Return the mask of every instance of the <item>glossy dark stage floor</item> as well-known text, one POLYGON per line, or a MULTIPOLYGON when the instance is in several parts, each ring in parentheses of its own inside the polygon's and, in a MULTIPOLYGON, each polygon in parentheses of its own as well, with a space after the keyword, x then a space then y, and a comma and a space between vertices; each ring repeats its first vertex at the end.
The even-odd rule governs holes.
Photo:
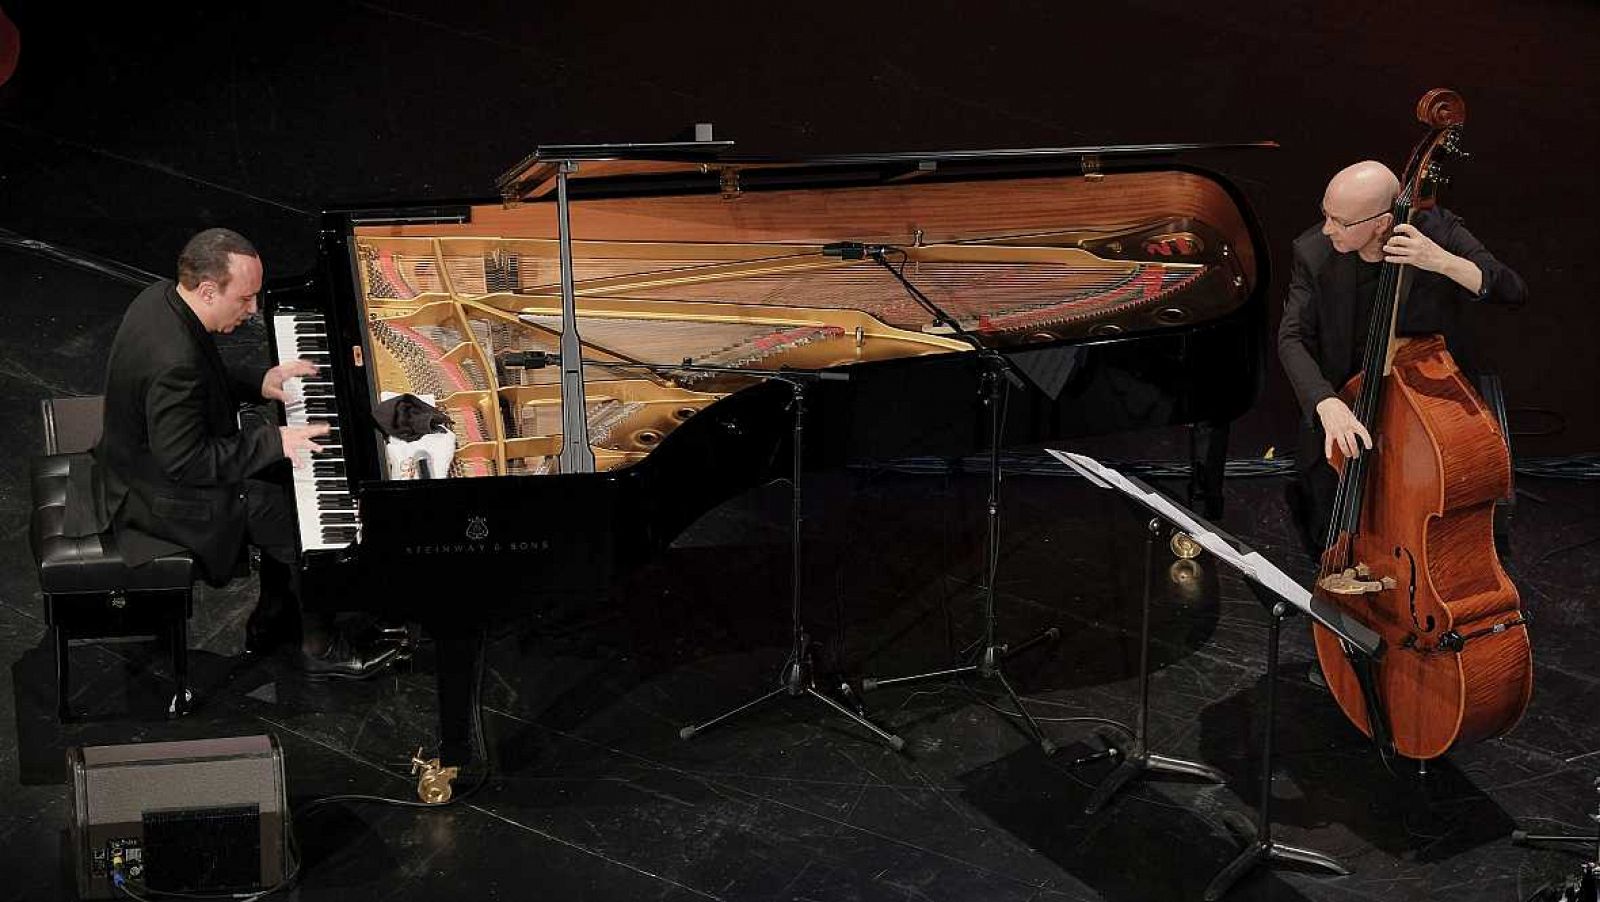
MULTIPOLYGON (((1225 786, 1167 778, 1137 783, 1094 817, 1081 808, 1109 764, 1069 765, 1100 745, 1093 716, 1129 720, 1135 702, 1143 519, 1113 496, 1069 476, 1013 476, 1007 480, 998 601, 1007 635, 1060 626, 1062 640, 1014 661, 1012 672, 1061 752, 1046 760, 982 681, 890 689, 865 696, 873 717, 907 739, 903 755, 885 749, 819 705, 792 699, 684 742, 677 732, 775 684, 787 643, 787 496, 774 485, 716 509, 611 600, 583 610, 546 611, 492 641, 483 692, 493 777, 465 806, 419 813, 367 805, 327 805, 298 822, 306 863, 294 899, 1156 900, 1195 898, 1238 848, 1231 826, 1256 810, 1266 615, 1240 582, 1207 566, 1175 583, 1164 550, 1155 563, 1152 744, 1158 752, 1212 763, 1229 776, 1225 786)), ((61 755, 68 745, 273 732, 283 743, 294 801, 340 791, 409 796, 405 759, 435 737, 431 666, 426 648, 409 670, 358 684, 308 684, 280 662, 240 658, 240 634, 255 591, 249 580, 202 594, 192 629, 199 708, 183 722, 165 721, 150 648, 131 644, 74 648, 77 706, 91 716, 65 728, 54 720, 50 658, 26 537, 27 460, 40 447, 35 405, 43 396, 97 391, 106 348, 130 288, 29 256, 0 253, 0 408, 7 420, 0 492, 6 532, 0 559, 0 900, 71 897, 62 857, 67 814, 61 755)), ((1274 795, 1281 840, 1331 853, 1355 873, 1341 878, 1277 867, 1245 878, 1228 899, 1518 899, 1576 867, 1578 856, 1512 846, 1511 829, 1586 825, 1600 768, 1600 631, 1591 615, 1600 533, 1600 483, 1522 479, 1508 564, 1535 619, 1536 692, 1528 715, 1510 736, 1456 752, 1421 776, 1391 772, 1307 676, 1311 650, 1303 621, 1290 622, 1278 678, 1282 756, 1274 795)), ((985 483, 981 476, 848 471, 811 478, 805 602, 828 668, 856 677, 939 666, 978 632, 976 593, 985 483)), ((1279 477, 1232 481, 1227 526, 1302 578, 1310 567, 1291 536, 1279 477)), ((1181 437, 1165 434, 1081 447, 1107 457, 1169 457, 1181 437)), ((498 592, 464 570, 449 606, 498 592)))

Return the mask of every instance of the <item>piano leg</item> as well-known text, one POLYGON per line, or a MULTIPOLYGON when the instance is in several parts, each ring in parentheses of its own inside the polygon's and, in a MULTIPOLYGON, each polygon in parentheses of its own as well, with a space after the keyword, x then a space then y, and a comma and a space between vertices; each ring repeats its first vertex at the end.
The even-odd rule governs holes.
MULTIPOLYGON (((477 672, 482 663, 482 644, 477 632, 463 632, 460 627, 445 627, 429 631, 434 636, 436 651, 436 674, 440 739, 439 759, 446 765, 462 766, 474 759, 473 725, 476 712, 477 672)), ((487 749, 475 750, 487 760, 487 749)))
POLYGON ((1191 466, 1187 497, 1188 506, 1192 509, 1199 509, 1207 520, 1219 521, 1223 514, 1223 489, 1230 425, 1227 421, 1196 423, 1190 427, 1190 458, 1191 466))

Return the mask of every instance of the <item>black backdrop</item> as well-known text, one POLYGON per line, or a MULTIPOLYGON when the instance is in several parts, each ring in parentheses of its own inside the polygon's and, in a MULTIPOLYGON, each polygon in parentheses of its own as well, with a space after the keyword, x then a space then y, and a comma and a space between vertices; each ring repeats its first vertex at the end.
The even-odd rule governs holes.
MULTIPOLYGON (((1600 373, 1592 348, 1600 323, 1591 291, 1597 67, 1600 6, 1591 2, 1453 3, 1122 2, 789 4, 429 3, 418 0, 300 4, 127 4, 108 10, 57 0, 0 0, 22 32, 21 67, 0 92, 0 228, 103 255, 165 274, 183 238, 202 225, 230 224, 261 245, 271 273, 285 274, 309 263, 316 210, 335 201, 489 196, 495 176, 540 143, 664 139, 694 121, 709 121, 747 153, 785 153, 1275 139, 1283 148, 1215 161, 1246 191, 1265 225, 1275 260, 1274 328, 1291 238, 1312 223, 1325 179, 1340 166, 1371 155, 1399 167, 1419 132, 1410 111, 1425 89, 1452 86, 1467 98, 1469 151, 1444 201, 1529 282, 1533 301, 1517 314, 1486 309, 1474 324, 1480 354, 1503 378, 1514 409, 1514 425, 1520 455, 1600 449, 1592 394, 1600 373)), ((1247 421, 1236 455, 1286 441, 1295 410, 1274 357, 1263 402, 1247 421)))

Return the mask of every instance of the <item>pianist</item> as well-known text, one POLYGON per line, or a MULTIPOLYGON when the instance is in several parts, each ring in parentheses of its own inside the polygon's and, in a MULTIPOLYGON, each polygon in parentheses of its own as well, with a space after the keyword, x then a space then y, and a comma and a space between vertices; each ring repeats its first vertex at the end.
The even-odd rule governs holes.
POLYGON ((1337 487, 1336 471, 1322 463, 1337 447, 1348 457, 1372 447, 1370 433, 1335 391, 1360 370, 1366 329, 1383 262, 1405 264, 1417 269, 1397 326, 1400 334, 1441 333, 1463 371, 1471 374, 1471 363, 1462 352, 1458 323, 1467 306, 1475 303, 1522 304, 1527 292, 1521 277, 1496 259, 1453 213, 1438 207, 1418 215, 1415 224, 1394 224, 1390 209, 1400 190, 1398 177, 1382 163, 1366 161, 1341 169, 1326 186, 1321 208, 1322 220, 1294 241, 1291 282, 1278 337, 1279 355, 1304 413, 1296 454, 1298 477, 1290 497, 1307 548, 1318 555, 1323 547, 1337 487))
POLYGON ((131 303, 114 338, 107 371, 103 431, 88 472, 74 475, 65 526, 69 535, 90 535, 113 529, 125 560, 132 567, 178 549, 189 549, 206 578, 216 584, 231 578, 250 544, 261 549, 260 596, 246 628, 246 649, 258 653, 299 638, 298 664, 310 674, 359 679, 382 670, 395 650, 358 650, 320 614, 298 612, 295 521, 283 481, 289 464, 306 465, 327 425, 276 427, 259 419, 240 427, 239 403, 262 399, 285 400, 285 381, 316 372, 309 361, 298 360, 269 368, 224 365, 212 334, 230 332, 255 313, 264 270, 255 248, 238 233, 216 227, 195 235, 180 252, 177 281, 161 280, 142 291, 131 303))

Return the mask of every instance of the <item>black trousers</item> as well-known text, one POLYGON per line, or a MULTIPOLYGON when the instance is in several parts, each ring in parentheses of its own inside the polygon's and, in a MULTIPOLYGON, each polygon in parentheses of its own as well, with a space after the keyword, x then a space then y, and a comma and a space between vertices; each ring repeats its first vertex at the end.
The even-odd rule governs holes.
POLYGON ((247 542, 260 550, 260 593, 257 607, 269 616, 300 609, 300 583, 296 555, 296 522, 290 498, 292 470, 286 460, 246 481, 248 511, 247 542))
POLYGON ((1287 499, 1289 508, 1307 554, 1319 561, 1325 546, 1338 484, 1338 474, 1327 462, 1323 454, 1323 432, 1319 425, 1302 424, 1296 447, 1296 469, 1293 482, 1288 486, 1287 499))

